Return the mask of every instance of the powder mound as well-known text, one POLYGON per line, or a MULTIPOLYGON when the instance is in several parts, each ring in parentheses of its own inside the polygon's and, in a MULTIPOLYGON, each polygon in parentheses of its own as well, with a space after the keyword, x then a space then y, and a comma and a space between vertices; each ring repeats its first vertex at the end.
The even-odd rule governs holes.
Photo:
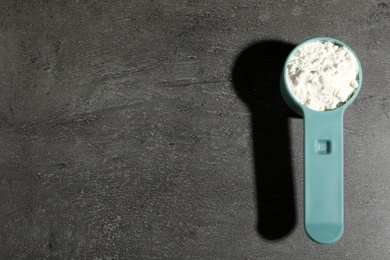
POLYGON ((347 48, 336 45, 328 41, 319 41, 305 44, 296 51, 290 59, 287 65, 287 81, 290 91, 301 104, 313 110, 322 111, 335 109, 345 103, 353 94, 358 86, 358 76, 359 68, 357 60, 354 56, 347 48))

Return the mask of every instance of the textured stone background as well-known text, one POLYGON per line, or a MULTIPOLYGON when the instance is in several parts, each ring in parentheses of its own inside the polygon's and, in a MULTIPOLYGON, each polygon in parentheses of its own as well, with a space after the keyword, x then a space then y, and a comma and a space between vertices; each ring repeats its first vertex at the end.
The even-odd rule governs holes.
POLYGON ((42 1, 1 0, 0 8, 0 259, 90 259, 99 260, 134 259, 390 259, 390 83, 390 1, 235 1, 231 0, 143 1, 108 1, 98 0, 42 1), (364 85, 355 103, 347 109, 345 119, 345 232, 341 241, 332 246, 319 246, 309 240, 303 229, 303 158, 302 119, 291 113, 281 99, 278 88, 280 66, 293 45, 315 36, 330 36, 346 42, 359 55, 364 71, 364 85))

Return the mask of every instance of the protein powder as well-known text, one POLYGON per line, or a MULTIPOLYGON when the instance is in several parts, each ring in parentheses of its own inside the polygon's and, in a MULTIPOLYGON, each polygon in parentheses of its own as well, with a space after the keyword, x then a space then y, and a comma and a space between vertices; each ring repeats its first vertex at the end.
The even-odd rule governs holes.
POLYGON ((354 56, 347 48, 336 45, 328 41, 318 41, 305 44, 297 50, 289 60, 287 68, 287 81, 289 89, 296 99, 303 105, 313 110, 322 111, 335 109, 345 103, 353 94, 358 86, 358 78, 359 68, 357 60, 354 56))

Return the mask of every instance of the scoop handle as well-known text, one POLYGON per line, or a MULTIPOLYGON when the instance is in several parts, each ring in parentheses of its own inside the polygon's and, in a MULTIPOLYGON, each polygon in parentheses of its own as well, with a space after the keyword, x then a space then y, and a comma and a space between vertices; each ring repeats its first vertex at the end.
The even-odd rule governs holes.
POLYGON ((331 244, 337 242, 341 237, 344 229, 343 188, 343 116, 344 110, 339 110, 320 112, 307 109, 304 112, 304 163, 305 167, 304 180, 305 208, 305 229, 310 238, 316 242, 322 244, 331 244))

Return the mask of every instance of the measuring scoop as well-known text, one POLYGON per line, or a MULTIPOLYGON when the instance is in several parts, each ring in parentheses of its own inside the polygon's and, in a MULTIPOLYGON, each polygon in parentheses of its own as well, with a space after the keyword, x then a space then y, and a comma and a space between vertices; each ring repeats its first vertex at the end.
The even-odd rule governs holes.
POLYGON ((355 53, 344 43, 336 39, 325 37, 319 37, 307 40, 300 44, 289 54, 283 68, 281 76, 280 85, 282 95, 285 101, 292 110, 304 117, 304 202, 305 230, 309 237, 316 242, 322 244, 331 244, 337 242, 341 237, 344 229, 343 182, 343 117, 345 109, 354 101, 360 90, 362 82, 362 70, 361 65, 355 53), (353 54, 358 64, 359 69, 358 76, 358 86, 352 96, 342 105, 332 110, 320 111, 313 110, 303 105, 295 98, 288 85, 287 77, 288 65, 295 52, 304 44, 318 41, 328 41, 336 45, 344 47, 353 54))

